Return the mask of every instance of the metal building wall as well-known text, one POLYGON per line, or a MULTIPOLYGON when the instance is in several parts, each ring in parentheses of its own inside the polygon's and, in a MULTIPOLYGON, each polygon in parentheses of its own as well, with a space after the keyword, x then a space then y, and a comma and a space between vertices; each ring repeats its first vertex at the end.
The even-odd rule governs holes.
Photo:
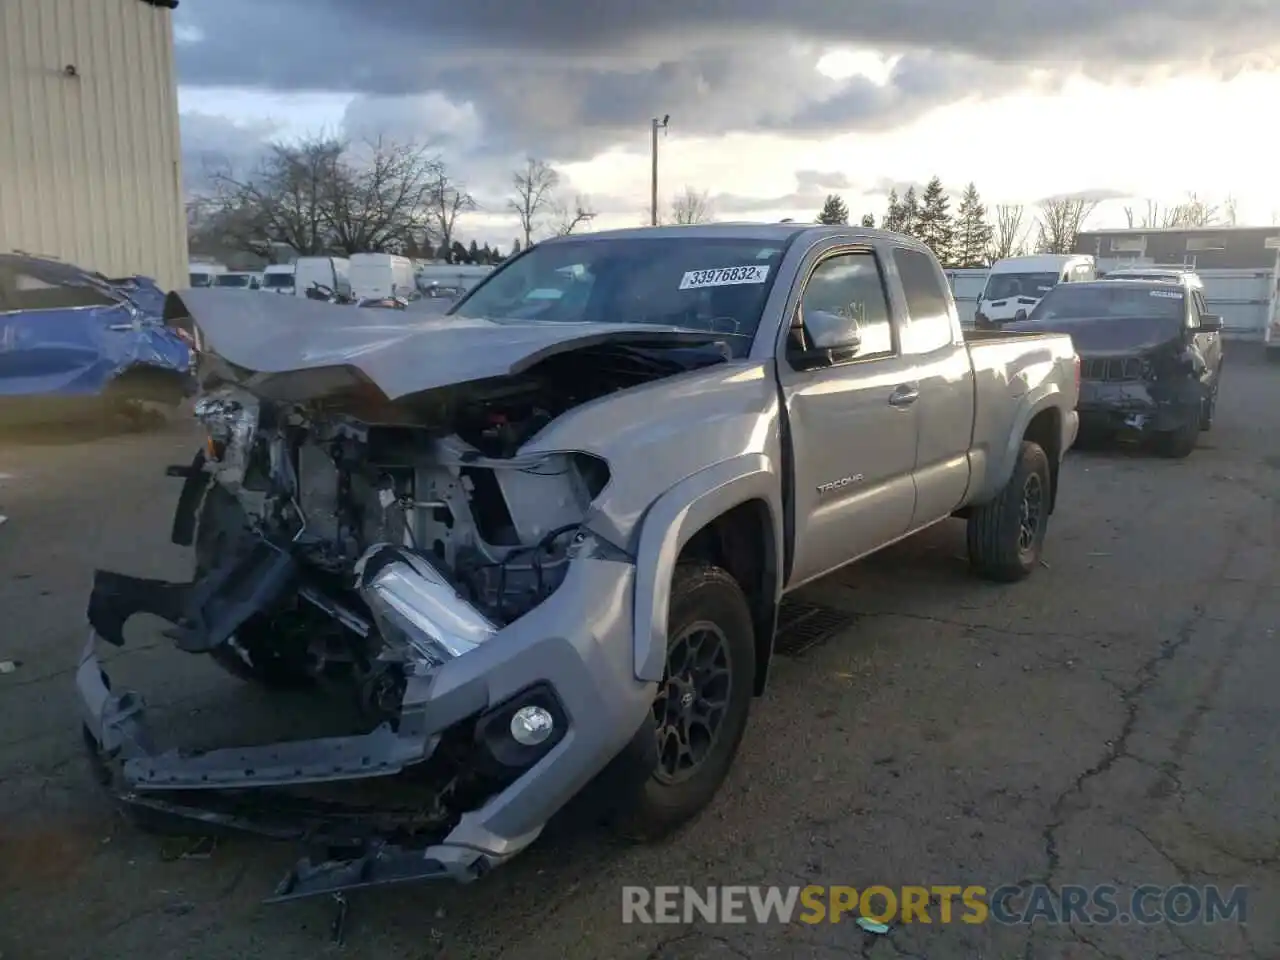
POLYGON ((170 11, 139 0, 0 0, 0 251, 18 250, 56 257, 112 276, 139 273, 151 276, 168 289, 187 285, 187 250, 170 11))

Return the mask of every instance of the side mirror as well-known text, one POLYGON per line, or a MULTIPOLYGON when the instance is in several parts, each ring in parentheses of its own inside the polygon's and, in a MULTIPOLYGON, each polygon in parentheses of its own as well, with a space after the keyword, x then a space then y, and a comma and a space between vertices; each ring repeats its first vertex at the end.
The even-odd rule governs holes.
POLYGON ((1202 314, 1199 318, 1198 330, 1202 332, 1211 333, 1221 332, 1224 326, 1222 316, 1216 315, 1202 314))
POLYGON ((855 351, 861 346, 862 340, 858 325, 855 320, 833 313, 815 310, 801 315, 804 328, 812 347, 817 350, 834 351, 855 351))
POLYGON ((793 351, 791 359, 798 369, 817 369, 855 357, 862 344, 862 337, 856 321, 838 314, 817 310, 806 312, 797 306, 793 328, 802 327, 809 345, 802 351, 793 351))

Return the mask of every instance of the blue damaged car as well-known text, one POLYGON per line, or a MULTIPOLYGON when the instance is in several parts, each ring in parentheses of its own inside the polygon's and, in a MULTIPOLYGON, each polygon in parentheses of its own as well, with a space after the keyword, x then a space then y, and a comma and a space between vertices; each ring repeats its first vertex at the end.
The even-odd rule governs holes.
POLYGON ((165 327, 159 307, 164 295, 150 278, 135 277, 114 281, 66 263, 18 254, 0 254, 0 423, 58 422, 118 414, 133 415, 150 405, 175 406, 194 391, 193 351, 181 332, 165 327))

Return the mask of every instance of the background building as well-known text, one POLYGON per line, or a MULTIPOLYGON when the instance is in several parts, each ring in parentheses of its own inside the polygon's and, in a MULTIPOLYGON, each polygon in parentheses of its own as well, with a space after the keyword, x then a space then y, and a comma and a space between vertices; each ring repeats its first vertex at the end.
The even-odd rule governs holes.
POLYGON ((1243 226, 1215 226, 1194 228, 1140 228, 1085 231, 1078 234, 1074 252, 1095 255, 1100 270, 1126 265, 1145 263, 1176 264, 1186 263, 1200 270, 1229 269, 1247 269, 1272 270, 1275 264, 1276 251, 1265 247, 1267 238, 1280 236, 1280 226, 1263 227, 1243 226))
POLYGON ((187 246, 181 182, 180 150, 171 11, 178 0, 3 0, 0 4, 0 251, 19 250, 58 258, 113 276, 142 272, 168 288, 186 286, 187 246))

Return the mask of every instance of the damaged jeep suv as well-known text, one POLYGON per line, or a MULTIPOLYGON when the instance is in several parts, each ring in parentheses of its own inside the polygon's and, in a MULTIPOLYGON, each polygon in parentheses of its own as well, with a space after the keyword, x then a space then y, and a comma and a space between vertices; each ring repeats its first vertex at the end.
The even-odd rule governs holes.
POLYGON ((1101 281, 1064 285, 1050 292, 1025 321, 1005 328, 1010 330, 1055 331, 1070 334, 1081 359, 1081 389, 1078 407, 1082 433, 1101 439, 1112 437, 1152 441, 1159 452, 1178 459, 1191 455, 1201 432, 1211 429, 1223 365, 1222 318, 1209 313, 1197 280, 1188 273, 1180 280, 1110 278, 1101 281))
POLYGON ((1063 454, 1075 439, 1076 368, 1068 336, 985 333, 966 343, 944 275, 928 249, 912 239, 860 228, 728 224, 570 236, 535 245, 495 271, 443 315, 343 310, 307 300, 196 290, 170 296, 166 318, 200 346, 202 447, 183 475, 171 539, 195 549, 191 582, 149 580, 99 570, 88 607, 91 634, 77 673, 87 745, 104 781, 127 808, 147 817, 305 840, 323 853, 296 866, 277 891, 278 900, 416 879, 472 879, 527 847, 555 813, 590 784, 628 837, 661 836, 701 810, 720 786, 739 747, 752 697, 763 692, 782 594, 950 515, 967 517, 973 568, 993 580, 1016 581, 1037 569, 1063 454), (334 686, 358 706, 359 724, 337 736, 197 751, 162 748, 148 729, 140 695, 113 689, 96 648, 124 644, 126 623, 138 612, 162 617, 180 651, 206 654, 233 675, 268 686, 334 686), (392 800, 368 802, 378 787, 392 800))

